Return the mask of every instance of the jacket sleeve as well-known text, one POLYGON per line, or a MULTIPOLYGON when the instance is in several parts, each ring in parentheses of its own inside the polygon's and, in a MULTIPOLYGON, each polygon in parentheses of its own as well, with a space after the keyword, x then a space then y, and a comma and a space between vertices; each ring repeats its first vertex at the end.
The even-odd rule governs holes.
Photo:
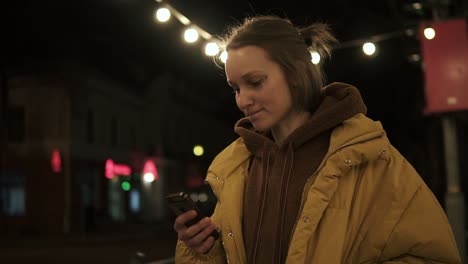
POLYGON ((216 240, 212 249, 208 253, 204 254, 200 254, 194 251, 190 248, 185 246, 185 245, 181 240, 177 241, 175 263, 180 264, 188 263, 199 264, 207 264, 211 263, 213 264, 226 263, 225 254, 221 244, 220 239, 216 240))
MULTIPOLYGON (((208 253, 204 254, 200 254, 185 245, 185 243, 179 240, 177 242, 175 258, 175 262, 178 264, 192 263, 195 264, 207 264, 211 263, 216 264, 226 263, 226 255, 224 249, 222 245, 222 236, 220 235, 219 239, 216 240, 212 248, 208 253)), ((217 205, 211 218, 213 222, 218 227, 220 227, 220 219, 219 221, 220 214, 218 205, 217 205)))
POLYGON ((426 263, 451 263, 456 264, 461 263, 461 261, 452 231, 445 214, 438 202, 428 187, 423 183, 415 192, 390 235, 382 254, 381 260, 387 264, 405 263, 409 264, 426 263))

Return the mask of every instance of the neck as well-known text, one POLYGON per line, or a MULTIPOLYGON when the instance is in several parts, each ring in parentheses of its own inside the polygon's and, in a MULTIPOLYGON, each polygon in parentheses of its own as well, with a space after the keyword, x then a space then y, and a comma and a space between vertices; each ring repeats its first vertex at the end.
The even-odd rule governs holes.
POLYGON ((281 122, 276 126, 272 128, 272 134, 273 138, 276 143, 276 144, 281 145, 284 141, 292 132, 305 123, 310 116, 310 113, 306 111, 302 112, 294 112, 290 114, 290 117, 285 120, 281 122))

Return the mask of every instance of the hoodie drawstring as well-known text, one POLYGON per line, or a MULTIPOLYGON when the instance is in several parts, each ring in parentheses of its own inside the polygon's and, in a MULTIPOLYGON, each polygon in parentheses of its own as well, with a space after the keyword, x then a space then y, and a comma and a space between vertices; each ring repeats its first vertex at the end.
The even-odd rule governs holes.
POLYGON ((294 151, 292 142, 289 143, 282 172, 281 190, 280 195, 280 210, 281 216, 279 224, 279 230, 277 230, 277 234, 276 238, 274 254, 276 255, 274 259, 278 261, 275 263, 281 263, 282 255, 281 257, 281 252, 283 237, 283 232, 284 224, 286 213, 286 208, 288 193, 290 179, 293 166, 294 158, 294 151), (287 172, 287 174, 284 173, 287 172))
POLYGON ((264 209, 266 200, 267 186, 268 181, 267 180, 268 175, 269 171, 270 157, 270 153, 268 150, 267 154, 267 158, 265 163, 264 152, 262 152, 262 181, 261 186, 263 187, 260 199, 261 201, 261 206, 259 209, 259 215, 256 220, 256 221, 253 252, 251 252, 251 257, 250 255, 248 259, 253 263, 255 263, 256 255, 257 251, 260 232, 261 228, 261 224, 263 219, 264 209))

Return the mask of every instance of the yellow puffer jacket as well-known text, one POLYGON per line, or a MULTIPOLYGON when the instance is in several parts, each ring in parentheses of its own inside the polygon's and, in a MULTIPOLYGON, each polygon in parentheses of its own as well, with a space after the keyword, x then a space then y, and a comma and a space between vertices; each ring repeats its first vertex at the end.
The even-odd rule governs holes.
MULTIPOLYGON (((380 123, 359 114, 335 128, 331 136, 329 151, 316 172, 315 180, 307 182, 304 188, 301 207, 290 244, 286 263, 317 263, 321 264, 356 263, 461 263, 453 235, 447 219, 435 197, 414 169, 389 142, 380 123)), ((212 219, 221 231, 222 237, 218 239, 210 252, 203 255, 196 253, 179 240, 176 250, 176 263, 246 263, 246 254, 242 234, 243 195, 250 154, 243 143, 242 139, 238 139, 219 154, 215 159, 209 169, 207 179, 218 199, 212 219)))

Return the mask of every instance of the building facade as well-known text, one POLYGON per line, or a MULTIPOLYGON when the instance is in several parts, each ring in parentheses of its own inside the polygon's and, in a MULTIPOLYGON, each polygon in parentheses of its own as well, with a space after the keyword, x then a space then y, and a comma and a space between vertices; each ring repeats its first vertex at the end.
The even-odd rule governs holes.
POLYGON ((163 198, 167 193, 186 189, 189 183, 197 182, 201 185, 207 159, 192 158, 190 151, 194 144, 204 144, 210 160, 222 145, 228 144, 226 135, 233 135, 231 127, 185 106, 171 97, 171 89, 186 90, 184 82, 169 75, 160 75, 140 94, 96 71, 80 66, 68 64, 52 65, 43 65, 35 69, 9 76, 2 88, 6 89, 3 107, 6 125, 2 127, 2 165, 0 173, 1 233, 13 235, 58 234, 98 231, 109 223, 120 223, 160 221, 168 217, 168 211, 163 198), (151 174, 146 175, 149 165, 154 164, 151 174))

